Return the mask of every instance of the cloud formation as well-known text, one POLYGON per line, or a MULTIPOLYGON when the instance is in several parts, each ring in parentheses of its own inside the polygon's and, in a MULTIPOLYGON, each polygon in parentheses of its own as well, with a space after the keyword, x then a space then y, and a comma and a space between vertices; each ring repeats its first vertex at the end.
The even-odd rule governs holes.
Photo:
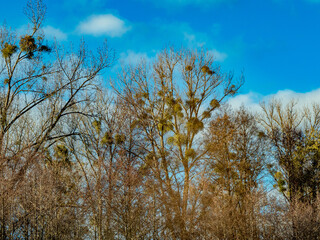
POLYGON ((260 94, 251 92, 247 94, 241 94, 236 96, 228 101, 228 102, 232 107, 237 108, 243 106, 252 111, 256 112, 260 111, 260 102, 264 102, 268 103, 270 100, 275 99, 280 101, 284 104, 288 104, 290 101, 294 100, 297 104, 298 107, 303 107, 310 106, 314 103, 320 103, 320 88, 309 92, 304 93, 300 93, 289 90, 282 90, 277 92, 277 93, 264 96, 260 94))
POLYGON ((67 39, 67 35, 59 29, 57 28, 55 28, 51 26, 46 26, 42 28, 42 29, 44 33, 46 38, 51 39, 55 39, 61 41, 63 41, 67 39))
POLYGON ((144 52, 136 52, 131 50, 127 50, 129 51, 120 54, 120 62, 126 65, 135 65, 139 63, 143 60, 147 62, 147 63, 152 61, 152 58, 148 56, 148 54, 144 52))
POLYGON ((218 51, 219 50, 214 49, 213 50, 209 50, 210 53, 214 56, 214 60, 219 61, 217 62, 222 62, 229 56, 226 53, 218 51))
MULTIPOLYGON (((188 46, 192 48, 200 48, 205 47, 208 45, 207 41, 211 39, 206 38, 208 37, 206 36, 196 36, 196 34, 194 33, 184 32, 184 39, 187 43, 188 46)), ((212 55, 213 55, 215 61, 222 62, 228 57, 227 53, 225 53, 214 48, 210 50, 207 51, 212 55)))
POLYGON ((78 29, 80 33, 90 35, 97 36, 101 36, 120 37, 124 34, 130 29, 123 20, 111 14, 106 14, 102 15, 94 15, 90 16, 87 20, 84 21, 79 24, 78 29))

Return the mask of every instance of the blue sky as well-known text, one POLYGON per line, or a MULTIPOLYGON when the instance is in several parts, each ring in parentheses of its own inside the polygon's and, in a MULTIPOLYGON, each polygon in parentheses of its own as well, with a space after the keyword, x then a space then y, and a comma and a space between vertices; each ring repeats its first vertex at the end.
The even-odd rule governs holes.
MULTIPOLYGON (((47 17, 44 23, 44 29, 49 39, 55 37, 60 41, 66 43, 70 41, 78 42, 82 35, 89 45, 93 47, 100 44, 106 38, 109 44, 117 53, 121 61, 127 63, 134 62, 143 57, 151 59, 155 54, 168 45, 184 46, 193 48, 204 47, 213 53, 225 71, 233 71, 237 77, 243 70, 246 81, 240 92, 239 99, 250 98, 259 99, 280 93, 304 94, 305 98, 315 96, 314 92, 320 88, 319 58, 320 54, 320 0, 76 0, 69 0, 59 1, 47 0, 47 17)), ((11 1, 1 0, 0 17, 10 26, 17 29, 23 29, 26 25, 26 18, 23 14, 23 8, 26 1, 21 0, 11 1)))

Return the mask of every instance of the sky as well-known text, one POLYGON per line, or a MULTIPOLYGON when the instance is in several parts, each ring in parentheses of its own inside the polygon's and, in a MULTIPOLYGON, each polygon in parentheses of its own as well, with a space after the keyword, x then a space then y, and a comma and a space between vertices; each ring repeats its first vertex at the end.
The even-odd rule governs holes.
MULTIPOLYGON (((90 47, 99 46, 106 38, 110 47, 116 51, 118 58, 118 63, 137 63, 142 57, 150 61, 163 49, 168 46, 182 46, 194 49, 203 47, 212 52, 216 60, 225 72, 232 71, 236 77, 244 74, 245 82, 239 93, 231 102, 235 105, 244 104, 250 106, 256 106, 258 102, 274 97, 287 98, 296 97, 302 102, 320 101, 320 60, 320 0, 63 0, 46 0, 47 13, 43 28, 48 39, 60 41, 65 44, 72 42, 76 43, 83 37, 90 47)), ((28 22, 22 11, 27 1, 21 0, 9 1, 1 0, 0 19, 8 25, 17 30, 25 29, 28 22)))

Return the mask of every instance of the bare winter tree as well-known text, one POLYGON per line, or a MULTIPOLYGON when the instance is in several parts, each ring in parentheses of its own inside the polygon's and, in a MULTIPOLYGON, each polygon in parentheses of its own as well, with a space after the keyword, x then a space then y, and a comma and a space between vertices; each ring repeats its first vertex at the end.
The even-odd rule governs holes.
POLYGON ((203 157, 206 151, 198 141, 200 135, 208 119, 212 113, 226 97, 235 94, 241 84, 234 86, 232 76, 221 73, 219 66, 215 64, 213 56, 204 51, 195 52, 183 49, 181 50, 167 49, 158 55, 157 60, 151 65, 147 65, 144 61, 135 67, 125 68, 119 80, 114 86, 117 93, 130 108, 130 114, 134 116, 136 120, 132 126, 139 129, 145 140, 145 151, 149 153, 145 159, 145 168, 150 170, 156 180, 155 190, 162 207, 161 213, 166 223, 163 234, 173 239, 191 239, 196 231, 194 223, 197 204, 197 200, 192 200, 190 195, 197 186, 197 180, 199 176, 203 157))
POLYGON ((202 215, 204 227, 209 227, 203 237, 209 239, 258 239, 261 234, 260 230, 261 210, 263 206, 262 201, 264 194, 262 182, 263 170, 265 165, 266 149, 265 139, 261 135, 256 121, 253 115, 243 108, 234 112, 231 108, 223 108, 215 117, 211 122, 206 138, 208 153, 207 169, 204 180, 204 186, 206 190, 202 193, 203 205, 202 215))
POLYGON ((45 37, 41 32, 42 23, 45 16, 46 8, 41 0, 27 2, 25 12, 30 21, 30 25, 27 34, 20 36, 4 25, 0 29, 0 47, 1 51, 0 68, 0 164, 1 168, 0 173, 2 208, 1 230, 2 240, 8 237, 7 233, 8 225, 12 219, 10 215, 6 214, 5 209, 10 208, 10 201, 15 201, 16 193, 22 182, 29 173, 37 161, 43 161, 48 148, 54 145, 57 140, 77 134, 76 127, 70 128, 65 127, 65 123, 71 116, 85 114, 77 107, 83 103, 90 100, 90 96, 94 90, 97 78, 105 68, 109 67, 113 59, 106 45, 101 48, 95 53, 90 53, 83 41, 77 50, 71 47, 67 51, 57 44, 49 46, 45 41, 45 37))

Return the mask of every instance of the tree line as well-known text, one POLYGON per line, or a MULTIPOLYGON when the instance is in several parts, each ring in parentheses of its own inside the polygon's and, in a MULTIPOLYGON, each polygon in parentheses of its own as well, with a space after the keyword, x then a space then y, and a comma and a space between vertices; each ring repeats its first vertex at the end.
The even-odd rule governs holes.
POLYGON ((115 54, 105 43, 94 52, 90 51, 83 40, 78 47, 67 47, 47 42, 41 29, 47 7, 39 0, 27 2, 25 13, 30 22, 28 33, 21 36, 4 24, 0 30, 0 239, 183 239, 290 239, 294 240, 319 239, 320 233, 319 187, 320 177, 320 103, 315 103, 310 107, 301 108, 293 101, 287 105, 275 100, 262 104, 258 112, 249 111, 245 106, 235 110, 225 102, 236 94, 244 82, 242 75, 236 79, 232 74, 223 72, 211 53, 203 49, 169 48, 160 52, 152 63, 141 60, 138 64, 124 66, 116 77, 111 78, 109 87, 105 87, 103 76, 115 62, 115 54))

